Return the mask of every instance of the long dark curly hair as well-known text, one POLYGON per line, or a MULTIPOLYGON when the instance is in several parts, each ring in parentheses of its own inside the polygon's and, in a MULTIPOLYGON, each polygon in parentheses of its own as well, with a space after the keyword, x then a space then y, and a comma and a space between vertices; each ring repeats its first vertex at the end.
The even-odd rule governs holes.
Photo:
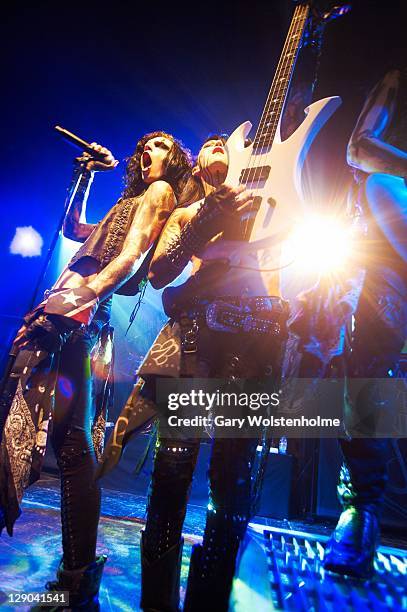
POLYGON ((138 142, 135 150, 132 156, 128 158, 124 182, 123 198, 137 197, 147 189, 148 185, 142 180, 141 163, 141 158, 145 143, 149 140, 156 137, 164 137, 169 139, 173 142, 173 146, 169 152, 164 165, 164 170, 163 179, 169 183, 174 191, 177 201, 191 175, 192 163, 192 157, 190 151, 178 140, 168 133, 161 131, 157 131, 144 135, 138 142))

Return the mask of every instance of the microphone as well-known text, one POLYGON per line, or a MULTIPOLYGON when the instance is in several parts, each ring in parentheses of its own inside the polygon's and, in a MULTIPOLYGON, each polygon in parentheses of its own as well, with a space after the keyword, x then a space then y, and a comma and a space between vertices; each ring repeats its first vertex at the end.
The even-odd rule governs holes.
POLYGON ((54 128, 66 141, 77 147, 83 151, 85 151, 91 155, 94 160, 101 161, 105 161, 106 155, 95 150, 94 150, 91 144, 82 139, 71 132, 60 126, 56 125, 54 128))

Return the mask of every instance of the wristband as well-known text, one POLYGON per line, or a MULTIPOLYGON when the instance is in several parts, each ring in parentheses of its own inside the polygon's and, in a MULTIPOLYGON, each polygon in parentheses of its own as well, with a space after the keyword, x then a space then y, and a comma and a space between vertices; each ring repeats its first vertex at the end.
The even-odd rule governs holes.
POLYGON ((44 309, 45 314, 62 316, 65 324, 74 328, 82 324, 89 325, 99 305, 99 299, 93 290, 86 286, 82 286, 74 289, 65 289, 51 293, 47 300, 44 309))
POLYGON ((223 184, 211 194, 205 198, 196 214, 182 229, 179 237, 173 240, 167 248, 166 253, 167 258, 171 265, 178 270, 182 270, 187 264, 193 255, 198 254, 210 239, 223 231, 227 214, 227 203, 231 198, 230 193, 223 184))
POLYGON ((233 198, 228 190, 223 184, 215 190, 215 191, 205 198, 196 214, 190 222, 196 232, 205 243, 225 229, 225 220, 228 215, 228 202, 233 198))
POLYGON ((202 238, 197 232, 191 222, 188 222, 182 229, 179 237, 178 237, 171 242, 167 248, 166 255, 169 261, 174 268, 181 270, 187 265, 192 256, 198 253, 206 244, 207 240, 202 238))
POLYGON ((84 196, 87 191, 92 183, 93 182, 94 174, 91 170, 82 169, 80 172, 81 176, 75 193, 75 197, 84 196))

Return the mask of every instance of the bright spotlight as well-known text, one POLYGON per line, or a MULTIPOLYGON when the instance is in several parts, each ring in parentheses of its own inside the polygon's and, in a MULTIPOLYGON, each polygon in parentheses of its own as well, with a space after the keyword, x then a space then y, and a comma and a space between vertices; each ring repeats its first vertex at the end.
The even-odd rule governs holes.
POLYGON ((26 226, 22 227, 17 227, 12 241, 10 245, 10 253, 16 255, 20 255, 23 257, 33 257, 40 256, 43 244, 43 240, 40 234, 31 226, 26 226))
POLYGON ((316 270, 322 273, 337 270, 344 266, 351 254, 351 236, 352 230, 350 225, 346 225, 337 218, 318 216, 313 216, 303 223, 297 225, 285 244, 286 260, 291 261, 297 266, 304 270, 316 270))

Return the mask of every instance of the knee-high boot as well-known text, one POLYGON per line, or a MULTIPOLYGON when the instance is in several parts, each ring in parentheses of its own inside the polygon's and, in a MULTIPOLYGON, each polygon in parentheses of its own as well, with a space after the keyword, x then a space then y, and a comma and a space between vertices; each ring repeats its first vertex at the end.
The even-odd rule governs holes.
POLYGON ((83 567, 73 570, 69 570, 65 569, 62 559, 57 572, 57 579, 46 583, 46 590, 56 595, 62 592, 69 592, 69 603, 60 600, 55 607, 46 606, 38 606, 32 609, 32 612, 38 612, 42 611, 53 612, 54 610, 60 612, 77 612, 81 611, 86 612, 99 612, 100 608, 98 595, 104 567, 107 557, 103 555, 98 557, 91 563, 83 567))
POLYGON ((46 589, 52 592, 68 591, 70 595, 70 602, 67 610, 85 610, 91 612, 99 610, 98 593, 106 557, 102 556, 96 557, 97 530, 100 511, 100 486, 94 481, 95 461, 93 453, 85 444, 83 430, 68 430, 63 448, 56 448, 57 461, 61 474, 61 513, 63 556, 57 572, 57 580, 46 583, 46 589))
POLYGON ((207 563, 213 560, 205 554, 204 548, 200 545, 194 545, 191 556, 186 595, 184 605, 184 612, 205 612, 210 609, 216 610, 218 612, 227 612, 229 605, 229 600, 232 588, 238 546, 229 549, 228 553, 224 555, 220 565, 221 573, 216 576, 207 574, 209 567, 207 563))
POLYGON ((61 477, 61 514, 63 561, 66 569, 73 570, 87 565, 95 561, 96 554, 97 532, 100 514, 101 492, 99 483, 95 480, 96 460, 93 449, 85 431, 78 427, 72 427, 66 431, 61 445, 53 444, 61 477))
POLYGON ((154 559, 150 559, 146 550, 145 539, 145 532, 143 531, 141 535, 141 554, 142 588, 140 608, 146 612, 178 612, 179 606, 180 575, 182 558, 183 542, 183 538, 159 557, 154 559))
POLYGON ((247 521, 243 516, 216 515, 212 510, 208 511, 206 527, 202 545, 194 546, 191 558, 187 589, 183 612, 203 612, 209 609, 214 609, 218 612, 227 612, 234 577, 236 561, 240 544, 246 529, 247 521))

